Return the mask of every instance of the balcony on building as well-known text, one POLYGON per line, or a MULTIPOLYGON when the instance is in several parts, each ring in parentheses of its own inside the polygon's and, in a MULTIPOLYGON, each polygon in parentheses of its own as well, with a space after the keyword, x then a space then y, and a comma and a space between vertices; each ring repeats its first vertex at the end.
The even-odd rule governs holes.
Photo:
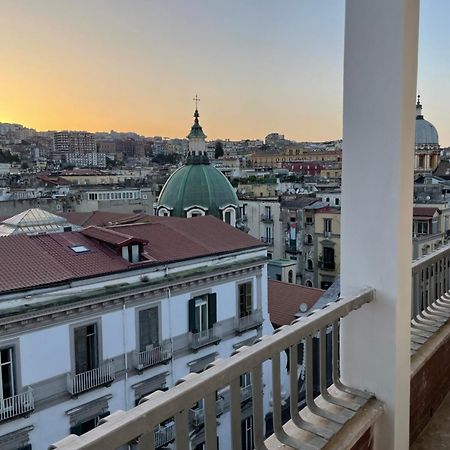
POLYGON ((335 271, 336 269, 336 265, 334 261, 330 261, 324 260, 326 261, 319 261, 318 264, 319 268, 324 271, 335 271))
POLYGON ((154 345, 149 346, 146 350, 139 352, 138 351, 134 353, 134 364, 137 370, 142 370, 159 364, 166 363, 172 358, 172 346, 170 340, 165 340, 160 345, 152 346, 154 345))
MULTIPOLYGON (((189 420, 190 424, 194 427, 198 427, 204 424, 205 420, 205 407, 202 405, 197 407, 189 409, 189 420)), ((225 408, 225 399, 219 396, 216 400, 215 405, 215 415, 216 417, 223 413, 225 408)))
POLYGON ((114 365, 112 360, 105 361, 97 367, 77 374, 71 373, 67 373, 67 391, 73 396, 80 394, 98 387, 110 385, 115 379, 114 365))
POLYGON ((154 430, 154 445, 155 449, 162 447, 172 442, 175 438, 175 423, 172 421, 166 424, 162 425, 158 425, 154 430))
POLYGON ((22 392, 22 393, 3 398, 4 397, 0 397, 0 423, 14 418, 23 416, 28 414, 34 410, 34 400, 33 393, 32 389, 29 387, 22 392))
POLYGON ((287 240, 285 244, 285 251, 288 253, 294 253, 292 254, 298 253, 297 244, 296 240, 287 240))
POLYGON ((231 433, 227 448, 241 450, 241 375, 251 373, 253 447, 257 449, 345 449, 405 450, 420 441, 426 449, 448 448, 448 427, 436 426, 428 438, 426 428, 442 401, 450 398, 450 381, 448 374, 450 359, 450 244, 442 247, 412 263, 411 221, 413 216, 413 186, 414 110, 417 76, 419 0, 347 0, 345 13, 344 118, 340 275, 340 298, 280 328, 270 336, 263 336, 252 345, 240 347, 232 357, 217 360, 201 373, 189 375, 168 391, 148 395, 147 401, 130 411, 107 417, 104 424, 80 437, 69 436, 53 445, 51 449, 76 450, 95 448, 117 448, 137 438, 144 448, 154 448, 153 428, 170 417, 175 417, 176 448, 190 448, 189 413, 195 401, 203 402, 203 417, 206 450, 217 450, 217 392, 229 388, 231 433), (288 390, 289 420, 283 424, 281 373, 286 352, 289 356, 288 390), (273 434, 265 436, 264 395, 270 395, 273 434), (301 343, 304 365, 302 389, 304 403, 299 403, 299 347, 301 343), (263 365, 270 366, 273 385, 262 387, 263 365), (383 227, 379 227, 381 210, 383 214, 383 227))
POLYGON ((206 329, 198 332, 189 332, 189 339, 190 347, 195 350, 205 346, 218 343, 221 339, 221 332, 220 327, 218 323, 214 323, 211 328, 206 329))
POLYGON ((261 222, 266 223, 273 223, 273 217, 271 213, 266 213, 268 212, 261 214, 261 222))
POLYGON ((260 241, 269 246, 272 246, 274 242, 273 237, 262 236, 260 241))
POLYGON ((235 328, 237 332, 241 333, 248 330, 261 326, 263 322, 263 317, 261 309, 256 309, 241 314, 235 318, 235 328))

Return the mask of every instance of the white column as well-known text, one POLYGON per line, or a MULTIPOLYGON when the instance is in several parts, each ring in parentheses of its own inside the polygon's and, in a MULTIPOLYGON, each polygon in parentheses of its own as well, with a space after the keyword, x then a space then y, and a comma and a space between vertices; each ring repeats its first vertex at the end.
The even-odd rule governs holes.
POLYGON ((344 80, 344 126, 341 279, 343 297, 364 286, 374 287, 377 293, 375 302, 349 315, 342 323, 342 369, 344 381, 349 385, 369 390, 386 405, 386 412, 376 426, 375 445, 378 450, 406 450, 409 446, 410 350, 409 348, 412 244, 411 240, 415 121, 415 102, 417 67, 419 0, 346 0, 346 17, 344 80))

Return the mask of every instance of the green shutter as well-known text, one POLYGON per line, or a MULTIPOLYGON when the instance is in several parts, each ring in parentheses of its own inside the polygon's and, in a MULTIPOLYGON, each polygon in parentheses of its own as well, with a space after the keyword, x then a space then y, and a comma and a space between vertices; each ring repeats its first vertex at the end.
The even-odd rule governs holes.
POLYGON ((193 333, 195 333, 199 330, 196 330, 195 317, 195 298, 193 298, 189 300, 188 305, 188 321, 189 331, 193 333))
POLYGON ((212 328, 213 324, 217 322, 217 294, 215 293, 211 293, 213 294, 208 294, 208 328, 212 328))

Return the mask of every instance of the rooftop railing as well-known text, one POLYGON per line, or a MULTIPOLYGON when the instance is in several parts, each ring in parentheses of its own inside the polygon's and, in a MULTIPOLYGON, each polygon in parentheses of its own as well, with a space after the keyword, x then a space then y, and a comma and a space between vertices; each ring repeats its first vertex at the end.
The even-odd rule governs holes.
POLYGON ((414 354, 450 317, 450 295, 448 292, 450 288, 450 245, 448 245, 414 262, 412 268, 412 297, 411 320, 411 350, 414 354))
POLYGON ((201 373, 192 373, 183 378, 172 388, 165 392, 158 391, 144 398, 144 402, 127 412, 118 411, 104 419, 98 427, 80 437, 72 435, 53 445, 49 448, 65 450, 106 448, 114 449, 137 439, 140 449, 154 449, 156 444, 153 429, 169 418, 174 417, 175 427, 175 444, 177 448, 189 448, 189 412, 195 403, 203 399, 206 446, 207 450, 217 450, 217 392, 230 387, 231 434, 229 448, 235 450, 241 449, 241 410, 242 392, 240 384, 240 376, 250 372, 252 400, 254 448, 263 448, 265 438, 264 433, 263 383, 262 379, 263 363, 271 361, 272 385, 267 388, 272 391, 272 408, 274 435, 282 443, 295 448, 303 448, 303 443, 285 432, 282 426, 281 409, 282 402, 281 373, 281 359, 288 350, 289 359, 290 419, 297 429, 305 430, 315 437, 305 449, 321 449, 368 400, 372 395, 344 385, 340 380, 339 367, 339 335, 340 319, 374 299, 374 290, 368 289, 347 300, 340 299, 309 315, 295 320, 291 325, 281 327, 272 335, 263 337, 251 346, 242 347, 226 360, 217 360, 201 373), (320 417, 326 425, 320 425, 304 419, 299 414, 298 401, 299 397, 298 344, 304 342, 306 367, 305 374, 306 406, 312 413, 320 417), (319 339, 319 363, 318 374, 313 373, 313 339, 316 335, 319 339), (315 374, 320 381, 321 407, 316 401, 313 380, 315 374), (327 369, 332 372, 333 393, 327 387, 327 369), (349 398, 338 397, 335 392, 349 393, 349 398), (327 359, 327 350, 331 344, 332 357, 327 359), (328 404, 334 408, 324 408, 323 401, 328 404), (327 334, 331 334, 331 343, 327 339, 327 334))
POLYGON ((18 416, 24 415, 34 410, 34 399, 32 390, 29 386, 25 392, 15 395, 11 397, 0 399, 0 422, 11 419, 18 416))

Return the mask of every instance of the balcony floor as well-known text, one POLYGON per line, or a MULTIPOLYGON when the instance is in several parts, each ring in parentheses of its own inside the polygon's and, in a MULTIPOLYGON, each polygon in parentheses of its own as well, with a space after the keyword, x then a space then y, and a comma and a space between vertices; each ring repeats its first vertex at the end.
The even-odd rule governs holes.
POLYGON ((449 393, 435 413, 430 421, 411 447, 411 450, 439 450, 450 449, 450 393, 449 393))

